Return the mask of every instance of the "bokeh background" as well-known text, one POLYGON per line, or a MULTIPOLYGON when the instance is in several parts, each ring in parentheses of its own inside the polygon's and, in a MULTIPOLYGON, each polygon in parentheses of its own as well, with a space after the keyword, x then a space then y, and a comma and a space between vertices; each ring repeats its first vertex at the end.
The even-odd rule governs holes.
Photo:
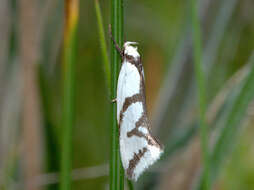
MULTIPOLYGON (((63 55, 64 5, 62 0, 33 0, 0 0, 0 186, 1 190, 27 189, 27 184, 33 183, 33 189, 58 189, 60 163, 63 102, 63 55)), ((165 189, 176 190, 197 189, 202 175, 202 167, 199 138, 199 109, 197 97, 197 90, 193 66, 193 50, 191 36, 191 9, 189 0, 167 1, 141 0, 124 0, 124 40, 138 41, 145 71, 148 110, 153 132, 165 146, 165 153, 160 161, 148 170, 134 185, 135 189, 165 189)), ((202 25, 202 47, 203 57, 202 62, 205 72, 208 108, 206 116, 210 131, 211 157, 213 190, 254 190, 254 151, 253 105, 252 100, 254 96, 250 74, 253 69, 251 58, 254 46, 254 0, 200 0, 200 17, 202 25), (214 149, 217 144, 220 148, 214 149)), ((110 94, 106 81, 95 10, 95 0, 80 1, 75 70, 75 113, 72 144, 72 189, 108 189, 109 179, 108 167, 110 156, 110 94)), ((110 0, 99 0, 109 55, 110 41, 107 30, 111 17, 110 0)))

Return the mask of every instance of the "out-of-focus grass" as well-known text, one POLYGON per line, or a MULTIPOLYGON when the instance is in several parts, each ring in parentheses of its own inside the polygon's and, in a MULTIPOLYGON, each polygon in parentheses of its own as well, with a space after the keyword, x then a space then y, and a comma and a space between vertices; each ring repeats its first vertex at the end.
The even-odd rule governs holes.
POLYGON ((63 97, 63 113, 62 117, 63 121, 62 126, 62 137, 61 141, 62 145, 61 154, 61 171, 60 190, 67 190, 71 189, 71 185, 72 153, 72 138, 74 122, 74 87, 76 79, 75 76, 76 54, 76 49, 77 31, 79 12, 79 0, 65 0, 65 15, 64 48, 63 59, 64 63, 63 76, 64 74, 63 81, 64 94, 63 97))
MULTIPOLYGON (((149 179, 144 183, 145 189, 158 188, 166 179, 169 183, 176 172, 171 168, 167 168, 168 164, 173 165, 172 159, 188 149, 197 131, 198 125, 196 96, 194 88, 193 68, 191 66, 191 53, 188 39, 190 35, 189 18, 190 6, 184 1, 165 1, 160 3, 150 0, 134 1, 124 1, 125 15, 125 39, 140 42, 140 50, 144 63, 146 79, 147 102, 151 103, 150 94, 158 94, 159 88, 150 84, 159 78, 165 79, 164 88, 172 90, 170 101, 163 99, 162 103, 166 108, 165 114, 161 114, 162 120, 157 129, 157 133, 161 136, 162 143, 166 145, 163 161, 146 171, 135 186, 138 190, 144 178, 149 179), (170 177, 165 173, 172 171, 170 177), (157 68, 162 68, 159 72, 155 72, 157 68)), ((110 148, 109 144, 111 131, 108 116, 110 104, 105 78, 103 59, 101 55, 101 44, 98 33, 98 24, 94 7, 94 1, 80 1, 81 18, 77 34, 79 39, 77 44, 76 85, 75 118, 73 132, 73 168, 83 168, 108 163, 110 154, 110 148)), ((202 26, 204 30, 203 62, 207 64, 206 71, 209 86, 207 93, 208 104, 213 101, 215 96, 221 91, 224 84, 247 60, 254 44, 253 10, 253 1, 249 0, 221 0, 216 0, 207 4, 208 8, 201 7, 202 26)), ((50 135, 44 139, 50 148, 47 157, 53 159, 45 163, 51 171, 59 172, 56 162, 60 151, 58 144, 62 127, 60 123, 61 111, 61 92, 60 88, 62 81, 60 74, 62 66, 61 61, 62 56, 59 50, 61 39, 59 32, 61 28, 63 8, 58 0, 50 12, 45 28, 41 30, 42 40, 41 65, 43 69, 42 79, 44 83, 42 91, 43 107, 43 120, 50 135), (55 144, 54 148, 51 143, 55 144)), ((11 16, 10 53, 6 65, 7 75, 7 82, 10 69, 10 65, 19 64, 19 57, 13 51, 13 46, 17 47, 19 35, 17 24, 17 0, 11 0, 11 16)), ((252 185, 245 182, 253 180, 251 173, 239 167, 242 172, 238 178, 233 164, 228 164, 227 171, 219 182, 221 189, 230 186, 229 181, 235 175, 233 180, 238 183, 238 187, 243 187, 247 189, 252 189, 252 185)), ((219 135, 223 125, 223 118, 227 117, 235 98, 233 94, 241 88, 237 84, 235 90, 226 98, 211 125, 211 132, 219 135), (219 131, 214 131, 215 127, 219 131)), ((100 176, 94 178, 77 180, 73 181, 73 189, 105 189, 109 183, 109 176, 100 176)), ((9 168, 13 168, 12 176, 8 176, 9 180, 6 184, 10 187, 23 180, 19 173, 20 164, 18 160, 9 168)), ((103 13, 102 19, 106 27, 109 23, 111 13, 110 0, 100 1, 101 9, 103 13)), ((234 163, 243 163, 237 161, 250 154, 239 152, 232 155, 234 163)), ((8 126, 8 130, 15 130, 16 134, 20 134, 16 128, 8 126)), ((223 172, 221 167, 218 172, 218 177, 223 172)), ((223 156, 222 157, 230 160, 231 156, 223 156)), ((237 136, 234 141, 239 141, 237 136)), ((107 34, 105 38, 109 42, 107 34)), ((16 120, 17 126, 20 121, 16 120)), ((46 155, 41 155, 45 159, 46 155)))
POLYGON ((94 0, 95 6, 96 15, 97 19, 98 27, 99 36, 101 49, 103 60, 104 69, 105 73, 105 79, 106 77, 108 87, 110 87, 110 67, 109 58, 107 54, 107 49, 106 44, 105 33, 103 25, 101 9, 100 8, 100 4, 98 0, 94 0))
POLYGON ((207 107, 206 96, 206 89, 205 87, 206 79, 204 76, 203 66, 202 59, 202 39, 200 23, 199 14, 199 1, 197 0, 192 0, 191 7, 192 5, 192 37, 194 52, 194 64, 195 76, 197 84, 198 94, 199 103, 200 129, 201 138, 202 154, 202 159, 204 171, 204 185, 202 189, 207 190, 211 189, 210 188, 210 181, 209 179, 210 171, 209 152, 208 140, 209 140, 207 125, 206 120, 206 111, 207 107))
MULTIPOLYGON (((221 166, 225 159, 225 156, 228 156, 228 152, 233 148, 235 143, 234 143, 238 136, 237 137, 238 130, 239 132, 241 122, 246 114, 247 108, 248 108, 251 101, 253 100, 254 96, 254 85, 253 87, 254 79, 254 56, 252 56, 249 61, 252 66, 249 74, 244 83, 242 88, 234 101, 233 105, 228 115, 225 119, 225 123, 223 129, 219 132, 211 157, 211 169, 212 167, 211 175, 211 179, 213 182, 216 178, 220 170, 221 166)), ((201 181, 201 186, 204 182, 204 179, 202 174, 201 181)))
MULTIPOLYGON (((234 52, 238 54, 240 50, 238 46, 239 38, 232 38, 234 39, 231 44, 230 49, 226 50, 232 50, 232 52, 228 52, 227 59, 225 53, 226 49, 224 47, 225 43, 224 39, 230 37, 232 31, 227 30, 229 25, 233 28, 237 29, 239 25, 233 25, 236 16, 232 14, 236 7, 236 2, 220 1, 222 2, 218 2, 216 9, 210 9, 205 13, 214 13, 214 10, 219 9, 220 14, 215 14, 215 21, 213 20, 210 22, 219 23, 219 27, 215 24, 210 26, 209 23, 205 23, 208 27, 205 29, 211 31, 217 31, 215 32, 205 33, 204 38, 208 38, 208 47, 205 43, 204 52, 206 56, 204 60, 209 66, 205 68, 209 68, 206 72, 209 76, 209 86, 208 91, 209 103, 213 98, 217 94, 227 78, 229 77, 228 69, 232 67, 227 64, 233 62, 236 64, 233 58, 238 55, 232 54, 234 52), (212 52, 207 52, 208 50, 213 52, 212 55, 216 57, 211 58, 216 60, 216 62, 208 60, 207 55, 212 52), (222 11, 226 9, 226 13, 222 11), (238 52, 235 50, 238 49, 238 52)), ((167 106, 168 110, 163 117, 166 121, 162 122, 163 127, 168 125, 168 128, 160 128, 161 133, 168 134, 168 142, 165 148, 165 154, 162 159, 166 159, 168 153, 171 157, 173 153, 179 152, 180 148, 186 146, 191 138, 195 134, 195 123, 192 124, 183 122, 187 120, 192 121, 191 117, 189 114, 191 111, 194 116, 195 108, 195 103, 190 95, 190 93, 186 92, 189 87, 191 82, 185 75, 189 75, 191 70, 186 68, 181 70, 183 75, 176 80, 176 89, 184 89, 179 92, 177 91, 172 91, 174 92, 173 96, 177 97, 181 96, 184 103, 175 102, 175 98, 170 100, 174 103, 170 104, 166 102, 161 102, 165 105, 171 105, 171 107, 167 106), (189 84, 186 88, 182 85, 186 83, 189 84), (170 117, 171 114, 176 115, 176 117, 170 117), (186 102, 190 101, 192 104, 187 104, 186 102), (174 131, 167 129, 172 127, 174 131), (183 83, 179 83, 178 81, 184 81, 183 83), (179 106, 184 109, 178 109, 179 106), (171 122, 175 120, 175 123, 171 122), (189 111, 183 111, 185 110, 190 110, 189 111), (171 120, 167 119, 170 118, 171 120)), ((186 60, 189 60, 188 51, 186 52, 184 48, 180 49, 182 53, 180 57, 186 57, 186 60)), ((175 84, 171 84, 171 80, 166 82, 164 88, 172 89, 170 86, 175 84)), ((183 62, 179 57, 178 62, 178 66, 183 62)), ((174 71, 177 66, 176 64, 170 71, 174 71)), ((148 178, 147 184, 149 184, 152 178, 148 178)), ((202 20, 206 20, 205 16, 202 20)), ((173 75, 175 73, 169 72, 173 75)), ((237 18, 240 19, 239 15, 237 18)), ((221 112, 217 113, 220 114, 221 112)))
MULTIPOLYGON (((252 135, 254 131, 251 123, 249 123, 249 127, 245 128, 243 132, 240 132, 239 136, 239 140, 240 141, 236 142, 236 146, 234 151, 232 155, 232 159, 225 163, 224 169, 224 173, 222 170, 220 177, 221 176, 215 186, 219 188, 220 189, 229 189, 233 190, 244 189, 253 189, 254 187, 253 179, 254 175, 254 171, 253 164, 254 160, 253 149, 253 137, 252 135)), ((253 114, 253 112, 250 113, 253 114)), ((253 121, 252 119, 251 122, 253 121)))

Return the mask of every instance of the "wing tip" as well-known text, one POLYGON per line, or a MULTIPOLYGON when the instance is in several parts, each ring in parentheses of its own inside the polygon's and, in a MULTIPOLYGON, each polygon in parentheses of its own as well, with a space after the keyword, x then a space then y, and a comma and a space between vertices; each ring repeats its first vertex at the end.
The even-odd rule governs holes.
POLYGON ((144 172, 146 170, 151 166, 157 161, 158 161, 161 156, 163 153, 163 149, 159 148, 161 147, 157 147, 149 145, 147 146, 148 150, 140 160, 140 162, 138 163, 133 171, 134 172, 130 174, 126 174, 127 178, 130 180, 137 181, 138 179, 144 172))

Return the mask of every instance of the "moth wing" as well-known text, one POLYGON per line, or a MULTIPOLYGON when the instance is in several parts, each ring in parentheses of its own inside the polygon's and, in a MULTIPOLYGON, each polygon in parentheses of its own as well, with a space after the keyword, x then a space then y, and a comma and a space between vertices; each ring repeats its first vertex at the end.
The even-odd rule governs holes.
POLYGON ((133 96, 135 94, 139 93, 140 87, 140 78, 139 73, 136 67, 132 64, 128 62, 124 61, 121 68, 118 79, 117 88, 117 115, 118 125, 119 123, 120 117, 120 113, 122 109, 126 98, 133 96))
POLYGON ((144 123, 135 131, 136 124, 142 116, 141 110, 143 110, 141 102, 137 102, 129 106, 124 115, 123 119, 121 123, 120 136, 120 148, 121 158, 126 175, 129 179, 133 180, 137 180, 140 175, 161 156, 162 150, 160 146, 154 138, 150 134, 148 128, 147 123, 144 123), (136 133, 135 135, 131 135, 134 130, 136 133))
POLYGON ((143 172, 147 168, 155 162, 159 158, 162 151, 159 144, 157 142, 150 134, 148 127, 148 122, 146 112, 144 112, 144 104, 140 101, 131 101, 127 104, 125 104, 126 100, 138 94, 145 97, 143 90, 140 90, 141 84, 141 79, 140 75, 136 66, 128 62, 123 62, 120 72, 118 80, 117 95, 117 113, 118 123, 120 126, 120 150, 123 166, 129 179, 136 180, 143 172), (131 135, 131 133, 135 128, 137 124, 141 119, 142 117, 145 121, 138 128, 135 135, 131 135), (125 109, 125 110, 121 116, 121 111, 125 109))

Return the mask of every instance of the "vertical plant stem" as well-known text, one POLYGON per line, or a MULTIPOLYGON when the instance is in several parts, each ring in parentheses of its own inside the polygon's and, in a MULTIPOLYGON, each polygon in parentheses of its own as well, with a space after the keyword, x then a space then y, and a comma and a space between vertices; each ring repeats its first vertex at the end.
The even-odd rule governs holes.
POLYGON ((197 83, 198 89, 199 102, 200 116, 200 131, 201 137, 202 155, 203 165, 204 171, 205 181, 204 185, 202 189, 206 190, 210 190, 209 175, 209 161, 208 140, 208 134, 206 121, 205 116, 206 108, 206 104, 205 83, 205 79, 203 70, 201 62, 202 58, 201 43, 201 34, 200 23, 198 15, 198 4, 199 0, 192 0, 191 10, 192 14, 192 34, 193 38, 194 54, 194 59, 195 75, 197 83))
MULTIPOLYGON (((111 134, 112 135, 111 140, 111 149, 110 172, 110 190, 123 189, 124 185, 124 172, 121 164, 119 150, 119 133, 117 124, 116 113, 116 103, 112 103, 111 120, 111 125, 112 129, 111 134)), ((122 46, 123 42, 123 4, 122 0, 112 0, 111 2, 112 8, 111 6, 111 11, 112 15, 111 16, 112 35, 113 37, 120 46, 122 46)), ((117 79, 119 71, 120 56, 116 49, 115 48, 113 42, 111 42, 111 97, 112 99, 116 98, 117 79)))
POLYGON ((61 167, 61 173, 60 190, 69 190, 71 187, 71 168, 72 136, 72 129, 74 121, 74 85, 75 81, 74 74, 75 76, 74 68, 76 60, 75 59, 77 30, 78 14, 79 0, 65 0, 65 14, 64 49, 64 59, 63 57, 64 65, 64 69, 63 73, 64 81, 63 88, 64 88, 63 107, 63 120, 62 127, 63 125, 62 144, 61 167))
POLYGON ((107 53, 106 41, 105 39, 103 23, 102 18, 101 12, 100 5, 98 0, 94 0, 95 5, 96 17, 97 17, 98 29, 100 42, 102 54, 104 66, 105 76, 106 74, 107 85, 109 89, 110 87, 110 66, 109 59, 107 53))
MULTIPOLYGON (((119 5, 118 3, 119 15, 120 15, 119 18, 119 43, 121 46, 122 48, 123 44, 123 39, 124 25, 123 8, 123 0, 119 0, 119 5)), ((120 150, 119 152, 119 157, 118 161, 120 169, 119 189, 122 190, 124 189, 124 171, 120 157, 120 150)))
POLYGON ((127 181, 129 190, 134 190, 134 187, 132 181, 128 180, 127 181))

